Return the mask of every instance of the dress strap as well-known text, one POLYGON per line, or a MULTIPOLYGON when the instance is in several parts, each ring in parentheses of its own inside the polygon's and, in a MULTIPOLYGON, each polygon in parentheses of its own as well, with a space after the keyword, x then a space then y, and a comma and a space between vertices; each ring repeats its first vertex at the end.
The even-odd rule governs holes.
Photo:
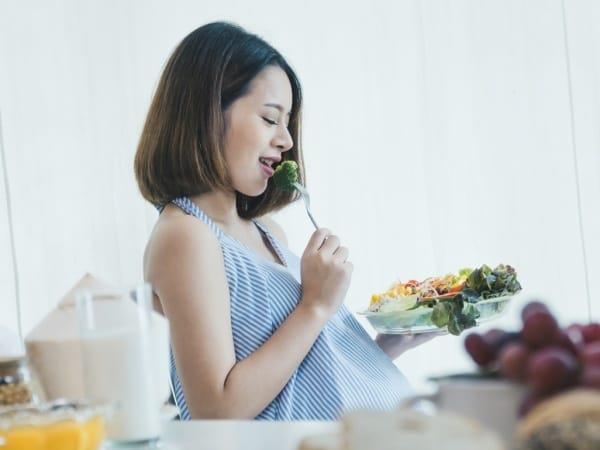
POLYGON ((212 231, 216 234, 219 239, 223 237, 223 233, 221 229, 209 218, 207 214, 188 198, 184 196, 173 199, 171 202, 180 208, 185 212, 201 220, 207 224, 212 231))
POLYGON ((252 222, 264 233, 268 240, 271 246, 276 253, 280 260, 284 266, 288 267, 288 263, 282 251, 276 238, 271 234, 266 226, 256 219, 252 219, 252 222))

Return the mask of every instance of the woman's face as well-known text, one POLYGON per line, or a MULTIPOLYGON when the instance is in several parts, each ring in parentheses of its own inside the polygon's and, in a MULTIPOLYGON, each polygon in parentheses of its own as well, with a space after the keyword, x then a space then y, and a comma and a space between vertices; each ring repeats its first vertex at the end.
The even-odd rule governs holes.
POLYGON ((288 77, 280 67, 270 66, 262 71, 252 80, 248 94, 236 100, 225 112, 228 126, 225 138, 225 156, 234 189, 248 196, 254 197, 264 193, 268 180, 273 174, 271 167, 281 160, 282 153, 292 148, 294 143, 288 130, 289 116, 292 105, 292 91, 288 77))

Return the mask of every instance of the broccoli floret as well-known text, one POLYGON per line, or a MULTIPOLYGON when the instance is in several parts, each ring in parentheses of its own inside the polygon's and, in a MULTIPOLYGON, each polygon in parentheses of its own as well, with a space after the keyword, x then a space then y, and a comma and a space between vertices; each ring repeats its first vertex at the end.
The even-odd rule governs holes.
POLYGON ((292 191, 296 188, 295 184, 297 184, 299 179, 298 170, 298 164, 294 161, 284 161, 277 167, 273 176, 273 181, 276 187, 285 191, 292 191))

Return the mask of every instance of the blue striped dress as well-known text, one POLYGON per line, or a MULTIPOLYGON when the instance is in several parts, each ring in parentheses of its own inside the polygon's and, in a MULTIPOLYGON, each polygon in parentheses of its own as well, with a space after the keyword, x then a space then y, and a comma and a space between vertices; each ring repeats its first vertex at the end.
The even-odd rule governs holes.
MULTIPOLYGON (((337 420, 344 412, 359 408, 391 409, 412 392, 407 381, 389 358, 378 346, 361 326, 346 306, 342 305, 338 311, 326 324, 306 356, 278 395, 255 419, 260 420, 337 420)), ((257 220, 252 220, 284 264, 278 264, 251 250, 223 231, 196 205, 186 196, 171 201, 185 212, 205 222, 218 238, 222 250, 230 296, 230 315, 236 361, 243 360, 265 343, 296 307, 301 297, 300 259, 282 244, 257 220)), ((171 386, 182 420, 189 420, 190 416, 172 352, 170 358, 171 386)))

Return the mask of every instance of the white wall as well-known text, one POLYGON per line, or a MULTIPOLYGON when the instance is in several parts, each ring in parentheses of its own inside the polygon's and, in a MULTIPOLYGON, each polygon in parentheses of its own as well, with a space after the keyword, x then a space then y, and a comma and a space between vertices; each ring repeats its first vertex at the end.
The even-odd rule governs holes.
MULTIPOLYGON (((553 1, 421 1, 337 2, 223 1, 211 4, 193 1, 68 2, 3 2, 0 6, 0 102, 19 271, 23 330, 26 334, 84 272, 89 271, 116 283, 131 283, 141 278, 141 253, 157 214, 138 195, 131 166, 139 133, 160 71, 171 50, 189 31, 212 20, 232 20, 261 35, 286 55, 302 79, 305 95, 304 148, 314 213, 319 222, 335 231, 350 248, 356 268, 347 302, 354 311, 365 308, 370 294, 384 289, 396 278, 421 278, 483 263, 516 265, 526 291, 499 325, 514 326, 520 305, 532 295, 547 300, 564 321, 600 319, 599 290, 594 275, 600 272, 600 204, 600 87, 600 4, 591 0, 553 1), (583 260, 588 264, 589 297, 583 260)), ((414 382, 431 373, 470 367, 459 338, 441 337, 397 360, 399 365, 414 382)), ((0 323, 17 329, 12 266, 8 257, 8 225, 0 220, 0 280, 3 292, 0 323)), ((312 230, 300 203, 276 215, 288 233, 291 248, 300 255, 312 230)), ((0 195, 0 213, 4 220, 6 207, 0 195)))
POLYGON ((569 45, 567 50, 571 61, 572 111, 573 146, 576 150, 576 161, 580 184, 583 239, 590 280, 590 306, 591 316, 597 320, 600 316, 600 286, 597 282, 600 271, 600 129, 600 32, 598 25, 600 21, 600 4, 593 0, 580 0, 573 5, 568 2, 565 11, 566 28, 569 45))
POLYGON ((5 179, 4 155, 3 138, 0 113, 0 285, 2 292, 0 296, 0 327, 10 330, 11 333, 19 333, 19 318, 16 287, 15 273, 13 265, 13 250, 11 244, 11 231, 10 227, 11 223, 9 216, 9 206, 10 198, 5 179))

